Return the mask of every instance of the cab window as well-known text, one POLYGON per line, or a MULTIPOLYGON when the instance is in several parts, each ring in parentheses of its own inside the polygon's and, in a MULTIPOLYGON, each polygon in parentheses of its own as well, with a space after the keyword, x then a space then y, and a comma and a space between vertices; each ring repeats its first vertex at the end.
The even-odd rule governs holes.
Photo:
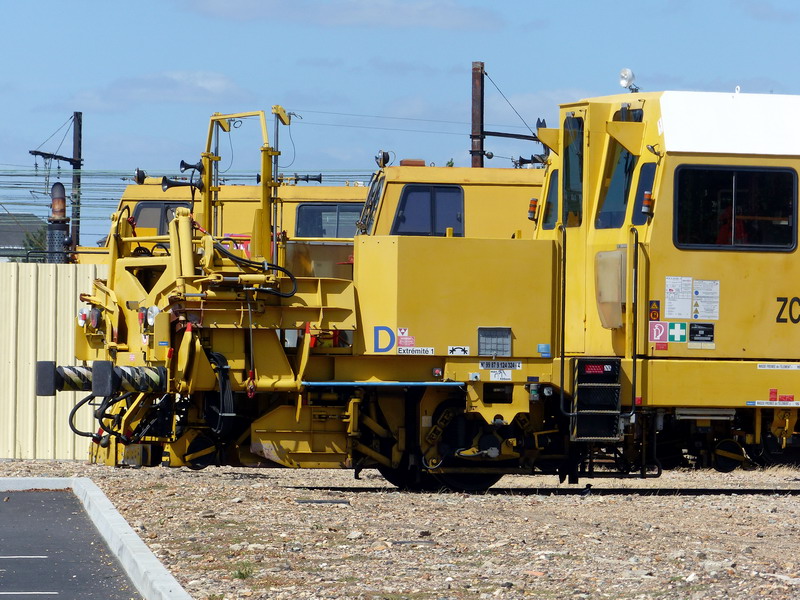
POLYGON ((447 228, 453 228, 453 236, 464 236, 463 211, 463 189, 457 186, 422 185, 414 184, 405 186, 401 195, 391 232, 392 235, 445 236, 447 228))
POLYGON ((583 167, 583 149, 584 129, 583 118, 571 116, 565 119, 564 126, 563 189, 563 208, 562 221, 566 227, 576 227, 582 224, 583 167))
POLYGON ((713 249, 791 250, 795 247, 796 233, 797 190, 796 173, 787 169, 707 167, 683 166, 676 169, 675 196, 675 242, 677 246, 713 249))
POLYGON ((542 229, 546 230, 550 230, 554 229, 558 218, 558 170, 554 170, 550 177, 550 181, 544 208, 544 217, 542 221, 542 229))
POLYGON ((356 231, 356 223, 362 210, 362 203, 328 203, 303 203, 297 206, 297 222, 295 236, 313 238, 350 238, 354 236, 356 231))
POLYGON ((165 235, 168 231, 168 223, 174 219, 177 207, 183 207, 190 208, 190 203, 184 202, 139 202, 136 206, 133 213, 133 218, 138 228, 156 229, 158 235, 165 235))
POLYGON ((656 163, 643 163, 640 170, 639 178, 634 205, 632 220, 632 225, 643 225, 647 223, 648 216, 642 211, 644 200, 646 194, 652 194, 656 168, 656 163))
POLYGON ((612 138, 609 147, 606 172, 604 179, 607 183, 602 190, 595 222, 595 229, 605 229, 620 228, 625 220, 627 203, 636 162, 636 158, 619 143, 612 138))

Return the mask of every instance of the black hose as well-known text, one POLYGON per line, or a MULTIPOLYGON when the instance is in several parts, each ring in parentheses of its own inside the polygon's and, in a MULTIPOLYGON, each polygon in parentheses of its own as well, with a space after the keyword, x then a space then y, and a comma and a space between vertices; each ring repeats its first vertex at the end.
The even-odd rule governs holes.
POLYGON ((106 415, 105 411, 113 405, 129 398, 138 392, 127 392, 112 400, 111 397, 105 397, 95 414, 96 418, 101 428, 110 435, 118 438, 125 444, 130 443, 130 439, 125 435, 115 431, 109 428, 103 423, 103 419, 114 417, 111 415, 106 415))
POLYGON ((240 257, 231 252, 219 243, 215 243, 213 248, 236 263, 244 266, 264 270, 262 271, 274 270, 285 274, 292 282, 293 286, 291 292, 282 292, 268 288, 251 288, 252 291, 262 292, 286 298, 292 297, 297 291, 297 282, 295 277, 291 272, 284 268, 266 261, 262 263, 240 257))
POLYGON ((105 412, 112 406, 117 403, 130 397, 135 392, 128 392, 118 397, 114 398, 111 396, 105 397, 99 406, 95 411, 95 418, 99 420, 105 416, 105 412))
POLYGON ((206 421, 210 418, 215 422, 209 423, 212 431, 223 440, 229 439, 236 422, 236 418, 234 398, 228 372, 229 366, 226 358, 220 353, 208 351, 207 355, 210 363, 214 366, 217 375, 219 388, 219 404, 208 406, 205 415, 206 421))
POLYGON ((138 443, 140 439, 144 437, 160 417, 160 413, 162 406, 169 394, 165 394, 159 401, 158 404, 153 404, 150 414, 155 413, 155 415, 151 417, 149 421, 145 423, 144 418, 131 438, 127 439, 127 443, 132 444, 138 443))
POLYGON ((123 218, 123 214, 127 211, 129 218, 131 215, 130 207, 129 205, 125 205, 122 209, 119 214, 119 217, 116 223, 115 230, 115 234, 119 236, 119 225, 123 218))
POLYGON ((70 428, 75 434, 79 436, 92 438, 94 441, 98 441, 102 438, 99 434, 92 432, 84 432, 77 429, 74 424, 75 415, 80 408, 96 397, 92 393, 78 402, 71 410, 68 417, 68 423, 70 428))

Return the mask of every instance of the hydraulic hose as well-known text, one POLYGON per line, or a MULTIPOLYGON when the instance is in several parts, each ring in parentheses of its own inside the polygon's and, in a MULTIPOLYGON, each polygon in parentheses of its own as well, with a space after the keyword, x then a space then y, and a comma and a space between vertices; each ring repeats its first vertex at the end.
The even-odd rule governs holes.
POLYGON ((116 398, 105 397, 95 414, 96 419, 103 430, 110 435, 119 438, 122 442, 126 444, 130 442, 128 437, 107 427, 102 421, 106 418, 110 418, 114 415, 106 415, 105 411, 113 405, 129 398, 138 392, 127 392, 116 398))
POLYGON ((82 406, 94 399, 95 395, 90 394, 78 402, 71 410, 68 417, 68 423, 70 428, 75 434, 79 436, 92 438, 95 441, 99 441, 101 436, 99 434, 92 432, 84 432, 77 429, 74 424, 75 415, 82 406))
POLYGON ((254 261, 237 256, 219 243, 215 243, 213 248, 236 263, 248 267, 260 269, 264 271, 275 270, 285 274, 292 281, 293 287, 290 292, 282 292, 268 288, 248 288, 252 291, 262 292, 286 298, 291 297, 297 292, 297 282, 295 277, 291 272, 284 268, 266 261, 262 263, 254 261))

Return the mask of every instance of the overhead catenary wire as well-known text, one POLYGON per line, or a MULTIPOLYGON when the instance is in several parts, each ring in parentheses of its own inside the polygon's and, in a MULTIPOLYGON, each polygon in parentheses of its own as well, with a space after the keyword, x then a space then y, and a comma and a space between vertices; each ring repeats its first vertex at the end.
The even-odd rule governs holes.
MULTIPOLYGON (((328 111, 302 110, 298 112, 304 112, 316 114, 323 114, 339 116, 346 116, 360 118, 367 118, 411 121, 437 123, 443 124, 464 125, 468 126, 472 124, 465 121, 456 121, 407 117, 402 117, 383 115, 374 115, 354 113, 349 113, 328 111)), ((509 125, 491 124, 487 123, 486 126, 509 128, 525 128, 517 125, 509 125)))
POLYGON ((468 132, 453 132, 441 131, 423 130, 396 128, 383 127, 360 125, 336 123, 321 123, 317 122, 303 121, 302 124, 307 125, 312 125, 334 127, 338 127, 373 130, 405 132, 414 133, 433 134, 444 135, 463 136, 468 135, 468 132))
POLYGON ((503 98, 517 115, 531 134, 535 136, 536 135, 524 119, 498 86, 484 69, 484 74, 494 86, 503 98))
MULTIPOLYGON (((82 169, 81 202, 82 210, 77 222, 81 229, 81 237, 92 241, 87 245, 91 245, 108 233, 110 215, 116 210, 127 186, 133 183, 132 178, 127 171, 82 169)), ((50 213, 50 191, 44 186, 45 178, 43 171, 27 166, 23 168, 0 168, 0 213, 32 214, 42 220, 43 226, 50 213)), ((323 173, 323 185, 367 184, 371 173, 352 170, 327 170, 323 168, 311 168, 281 174, 289 181, 296 175, 323 173)), ((256 185, 256 171, 230 171, 221 180, 222 184, 256 185)), ((172 174, 172 169, 157 169, 153 172, 172 174)), ((14 224, 13 216, 5 216, 6 220, 14 224)), ((70 222, 76 221, 74 216, 68 211, 70 222)), ((160 187, 152 186, 155 193, 160 193, 160 187)), ((68 175, 62 174, 61 181, 68 179, 68 175)))
MULTIPOLYGON (((41 150, 41 148, 61 130, 73 121, 74 121, 74 115, 72 115, 58 128, 46 139, 35 149, 37 150, 41 150)), ((61 143, 59 145, 59 149, 63 143, 63 139, 65 139, 66 135, 69 131, 69 129, 67 129, 61 143)))

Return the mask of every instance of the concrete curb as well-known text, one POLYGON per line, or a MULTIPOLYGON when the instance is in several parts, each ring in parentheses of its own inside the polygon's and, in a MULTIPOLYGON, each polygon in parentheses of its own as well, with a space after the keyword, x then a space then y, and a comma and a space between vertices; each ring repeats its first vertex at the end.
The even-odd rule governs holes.
POLYGON ((88 478, 0 478, 0 491, 59 490, 71 489, 83 505, 88 515, 138 591, 147 600, 192 600, 191 596, 187 593, 138 536, 115 508, 98 486, 88 478))

